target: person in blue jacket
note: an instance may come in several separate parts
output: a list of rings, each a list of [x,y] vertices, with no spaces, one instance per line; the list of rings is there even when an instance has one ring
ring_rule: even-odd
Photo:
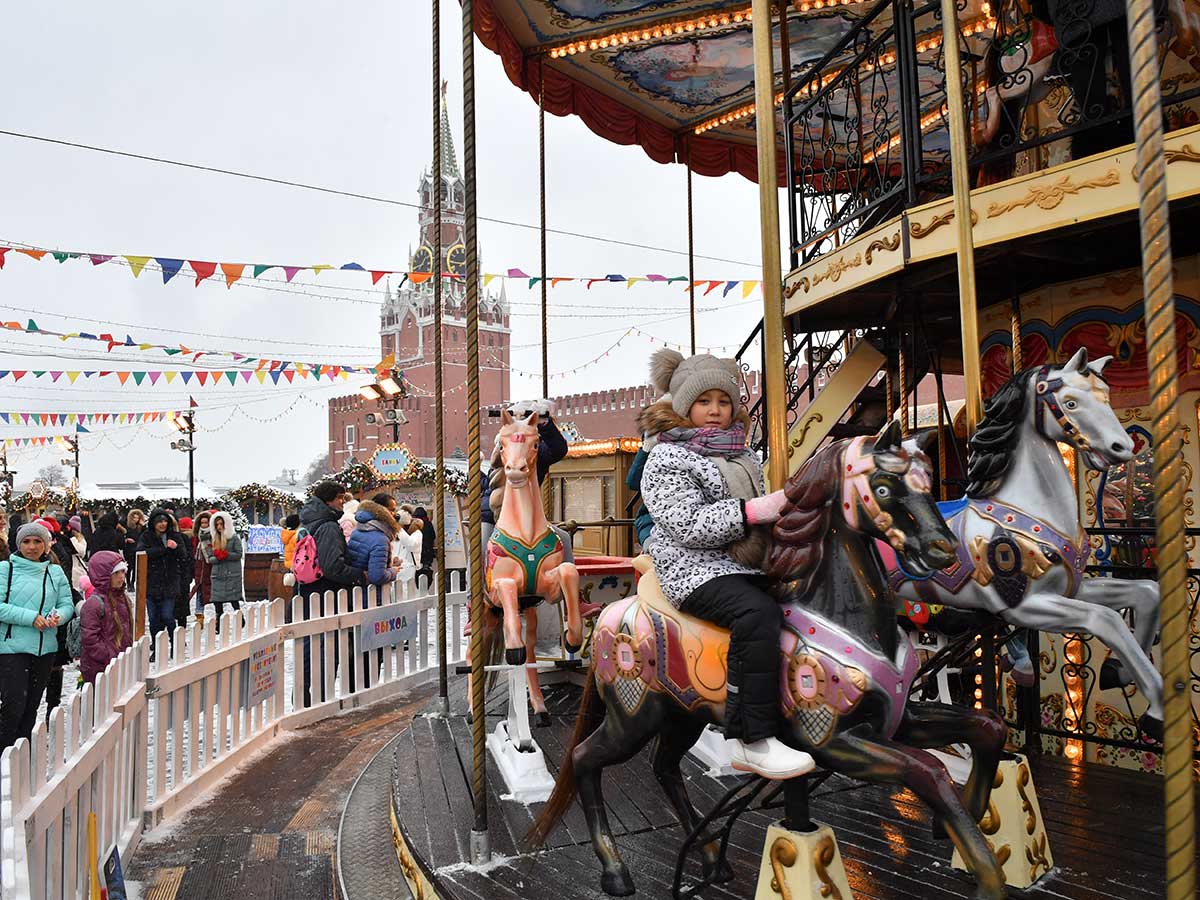
[[[32,522],[20,526],[16,536],[17,552],[5,563],[0,563],[0,674],[0,750],[11,746],[21,738],[30,739],[42,698],[59,648],[57,630],[75,614],[70,584],[61,567],[50,561],[51,535],[43,525]]]
[[[388,504],[380,503],[381,495],[376,495],[376,500],[362,500],[354,516],[356,525],[347,542],[347,562],[352,568],[365,570],[366,584],[380,589],[396,579],[397,567],[393,566],[392,543],[401,528],[395,515],[389,507],[395,503],[394,499],[387,495]]]

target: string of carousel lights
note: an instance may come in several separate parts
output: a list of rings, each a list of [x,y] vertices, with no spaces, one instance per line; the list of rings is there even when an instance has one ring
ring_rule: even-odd
[[[731,26],[738,26],[751,23],[751,9],[748,5],[722,12],[705,14],[682,19],[677,19],[573,41],[543,50],[552,59],[575,55],[582,52],[601,50],[613,47],[664,39]]]

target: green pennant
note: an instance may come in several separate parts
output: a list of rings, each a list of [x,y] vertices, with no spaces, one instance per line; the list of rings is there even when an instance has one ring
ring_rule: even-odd
[[[45,374],[46,374],[46,369],[41,371],[33,371],[32,373],[35,378],[39,378]]]
[[[132,374],[136,384],[140,385],[146,376],[146,372],[142,371],[133,371]]]
[[[71,258],[71,254],[67,252],[52,251],[52,257],[60,263],[64,263],[67,259]]]
[[[179,348],[163,348],[165,353],[169,355],[176,355],[182,352]]]
[[[255,278],[259,277],[262,273],[270,269],[276,267],[272,265],[255,265],[253,268],[253,277]]]
[[[672,277],[667,279],[667,283],[672,283],[680,281],[688,281],[688,276],[681,276]]]
[[[27,324],[26,331],[31,332],[38,332],[39,330],[34,320],[30,319]]]
[[[238,372],[234,371],[228,371],[224,373],[228,380],[231,385],[235,385]]]

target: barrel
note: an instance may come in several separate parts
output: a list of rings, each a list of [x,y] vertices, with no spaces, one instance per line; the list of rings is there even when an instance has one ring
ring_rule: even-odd
[[[276,557],[271,560],[268,576],[268,595],[270,599],[282,598],[286,599],[292,597],[292,590],[283,583],[288,570],[282,558]]]
[[[244,590],[245,596],[248,601],[264,600],[268,598],[268,584],[272,561],[278,558],[278,554],[267,552],[250,552],[245,555],[244,574]]]

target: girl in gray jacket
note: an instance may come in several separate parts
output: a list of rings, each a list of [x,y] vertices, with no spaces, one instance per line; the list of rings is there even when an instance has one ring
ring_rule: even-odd
[[[651,381],[665,397],[644,410],[639,421],[644,434],[657,436],[642,475],[642,496],[655,524],[646,545],[667,599],[682,611],[730,629],[725,734],[734,741],[732,765],[737,769],[776,779],[798,776],[814,768],[812,757],[777,740],[781,722],[779,699],[781,612],[777,603],[766,591],[761,565],[767,546],[766,535],[754,528],[776,522],[786,501],[782,491],[765,494],[762,466],[746,445],[746,413],[742,407],[737,361],[698,354],[686,360],[676,351],[660,350],[651,359]]]

